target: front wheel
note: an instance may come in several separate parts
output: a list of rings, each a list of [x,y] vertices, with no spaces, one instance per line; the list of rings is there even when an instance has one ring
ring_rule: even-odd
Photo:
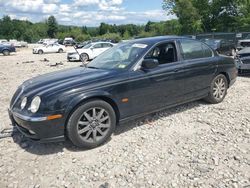
[[[100,100],[94,100],[87,102],[77,108],[71,115],[67,124],[67,133],[68,137],[72,142],[75,145],[82,148],[94,148],[102,144],[108,140],[114,131],[116,124],[116,116],[114,110],[111,105],[104,101]]]
[[[59,49],[58,52],[59,53],[63,53],[63,49]]]
[[[210,103],[215,104],[219,103],[223,101],[227,93],[228,86],[228,82],[226,76],[222,74],[218,74],[213,80],[210,86],[209,96],[204,99]]]
[[[88,54],[84,53],[83,52],[80,56],[80,61],[86,62],[90,59],[89,58]]]
[[[39,50],[38,53],[38,54],[42,55],[40,54],[43,54],[43,50]]]

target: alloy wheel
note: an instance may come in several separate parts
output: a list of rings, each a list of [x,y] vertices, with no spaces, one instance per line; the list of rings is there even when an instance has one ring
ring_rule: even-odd
[[[84,53],[80,55],[80,60],[84,62],[87,62],[89,57],[88,56],[88,55]]]
[[[213,96],[218,100],[219,100],[223,99],[226,93],[226,83],[224,79],[220,77],[214,82],[213,91]]]
[[[94,107],[85,111],[78,121],[77,125],[78,129],[78,134],[82,140],[86,142],[93,143],[97,142],[106,136],[111,126],[111,122],[109,113],[104,109],[100,107]]]

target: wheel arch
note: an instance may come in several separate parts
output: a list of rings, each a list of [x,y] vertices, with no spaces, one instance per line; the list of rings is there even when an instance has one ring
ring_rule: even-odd
[[[85,95],[84,97],[80,97],[72,101],[69,105],[67,109],[65,114],[66,114],[65,128],[66,128],[68,121],[73,112],[80,106],[85,103],[92,100],[102,100],[108,103],[113,108],[116,115],[116,120],[118,124],[120,117],[120,112],[117,104],[109,95],[105,94],[95,94],[93,95]]]
[[[222,72],[220,72],[216,75],[220,75],[221,74],[225,76],[227,80],[228,84],[228,88],[230,84],[230,80],[229,75],[227,72],[220,71]]]
[[[8,52],[12,51],[8,48],[3,48],[1,51],[2,54],[4,51],[10,51]]]

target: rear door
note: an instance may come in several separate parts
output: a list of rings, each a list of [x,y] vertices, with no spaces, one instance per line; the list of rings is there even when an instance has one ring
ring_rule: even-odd
[[[185,78],[185,82],[182,82],[188,85],[182,87],[183,91],[183,99],[186,100],[191,99],[195,97],[199,97],[207,94],[212,80],[216,71],[217,67],[217,61],[218,61],[210,47],[205,44],[195,40],[187,39],[180,39],[179,42],[182,60],[182,67],[180,72]]]

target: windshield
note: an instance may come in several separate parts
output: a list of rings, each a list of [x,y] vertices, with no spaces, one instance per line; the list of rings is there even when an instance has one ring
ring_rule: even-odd
[[[250,35],[249,33],[245,39],[250,39]]]
[[[148,45],[139,43],[123,43],[121,44],[116,46],[106,51],[99,56],[91,62],[88,65],[88,67],[103,69],[125,69],[132,65],[142,57],[143,55],[147,50],[149,48]]]
[[[86,45],[82,48],[84,49],[87,49],[91,47],[93,45],[91,43]]]
[[[210,39],[206,39],[201,41],[203,42],[210,46],[211,47],[215,48],[218,47],[219,43],[220,45],[220,40]]]

